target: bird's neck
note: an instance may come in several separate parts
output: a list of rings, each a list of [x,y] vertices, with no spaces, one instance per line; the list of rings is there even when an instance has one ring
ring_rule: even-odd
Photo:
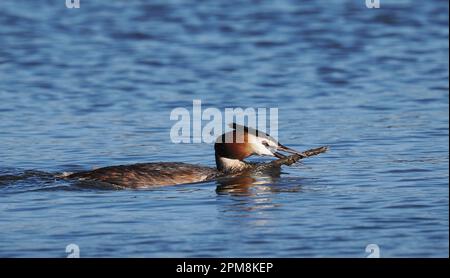
[[[237,159],[226,158],[216,154],[215,159],[216,157],[216,166],[219,171],[226,173],[230,173],[237,172],[245,170],[249,168],[249,164],[241,160]]]

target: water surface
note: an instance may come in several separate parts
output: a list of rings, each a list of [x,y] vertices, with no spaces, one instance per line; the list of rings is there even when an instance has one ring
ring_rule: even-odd
[[[365,257],[365,246],[373,243],[379,245],[382,257],[448,257],[448,226],[449,126],[448,1],[382,1],[381,9],[367,9],[363,1],[209,1],[200,5],[195,1],[81,1],[81,9],[66,9],[63,1],[18,1],[2,1],[0,19],[0,257],[66,257],[65,246],[73,242],[80,247],[81,257]],[[329,152],[284,169],[280,177],[257,177],[240,181],[224,189],[216,182],[143,190],[121,190],[80,186],[68,181],[54,179],[49,173],[84,170],[103,166],[141,162],[180,161],[214,166],[213,146],[206,144],[171,144],[169,113],[175,107],[191,107],[193,99],[201,99],[205,107],[279,107],[279,139],[284,144],[302,150],[323,145],[332,147]]]

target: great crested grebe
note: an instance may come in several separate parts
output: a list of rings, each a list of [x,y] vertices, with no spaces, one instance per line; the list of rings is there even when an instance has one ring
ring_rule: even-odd
[[[268,134],[251,128],[233,123],[230,126],[233,130],[220,136],[216,141],[214,148],[215,148],[216,169],[208,167],[177,162],[142,163],[130,165],[124,165],[104,167],[90,171],[86,171],[65,175],[64,178],[77,179],[83,181],[90,181],[103,182],[123,187],[139,188],[144,187],[151,187],[182,184],[207,181],[226,176],[233,175],[257,169],[279,168],[283,165],[289,165],[303,158],[318,154],[326,151],[328,147],[322,147],[302,152],[298,152],[279,143]],[[245,162],[244,159],[252,155],[267,156],[271,156],[280,158],[269,163],[253,163]],[[282,151],[293,155],[285,156],[277,151]],[[231,143],[226,143],[230,137],[232,139]]]

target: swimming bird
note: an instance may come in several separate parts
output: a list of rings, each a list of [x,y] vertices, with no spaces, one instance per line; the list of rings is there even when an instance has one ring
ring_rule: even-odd
[[[248,171],[280,168],[283,165],[289,165],[303,158],[318,154],[326,151],[328,147],[322,147],[302,152],[289,148],[281,144],[267,133],[245,126],[233,123],[229,126],[234,129],[218,137],[214,145],[215,153],[216,168],[177,162],[137,163],[139,164],[113,166],[105,167],[93,170],[64,175],[64,178],[75,179],[82,181],[92,181],[106,183],[123,187],[135,188],[150,187],[173,185],[208,181],[221,177],[240,174]],[[252,155],[277,157],[279,159],[266,163],[251,163],[243,160]],[[279,152],[291,153],[291,156],[286,156]]]

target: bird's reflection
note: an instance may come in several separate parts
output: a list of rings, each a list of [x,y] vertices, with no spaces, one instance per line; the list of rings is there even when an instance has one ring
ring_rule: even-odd
[[[259,194],[269,192],[274,193],[282,191],[298,191],[300,190],[300,186],[298,185],[293,188],[291,185],[288,190],[286,190],[286,186],[280,186],[279,183],[281,172],[281,167],[260,167],[258,169],[246,172],[242,172],[238,174],[220,178],[216,180],[217,185],[216,189],[216,193],[220,195],[249,196],[255,196]]]
[[[253,226],[266,226],[271,225],[273,217],[272,210],[282,208],[283,198],[279,198],[274,194],[282,192],[301,192],[301,186],[299,177],[293,178],[281,178],[282,171],[280,166],[273,167],[274,163],[261,163],[260,167],[256,167],[250,171],[237,174],[216,179],[216,192],[218,197],[221,201],[220,211],[224,219],[232,221],[245,221],[243,223]],[[232,198],[221,198],[228,196]]]
[[[220,218],[224,221],[231,221],[235,226],[237,222],[240,225],[247,226],[252,228],[257,227],[267,227],[273,224],[273,210],[279,210],[283,205],[282,199],[273,194],[281,189],[278,186],[287,187],[280,184],[280,171],[268,171],[270,172],[257,173],[251,172],[245,173],[235,176],[221,178],[216,180],[217,185],[216,190],[218,201],[217,201]]]

